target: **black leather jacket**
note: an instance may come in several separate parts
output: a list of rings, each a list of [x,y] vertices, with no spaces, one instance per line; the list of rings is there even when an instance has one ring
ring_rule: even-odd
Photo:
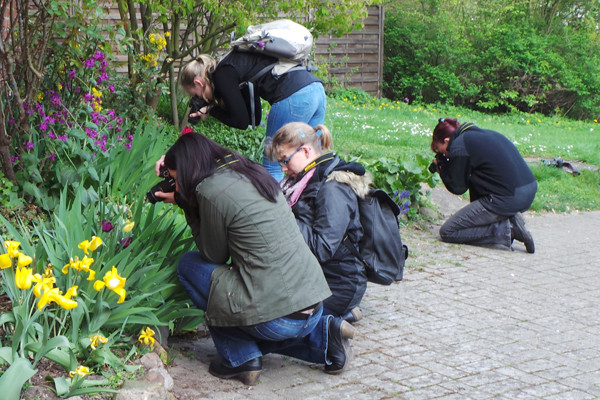
[[[332,156],[330,152],[315,160],[317,169],[297,202],[292,208],[301,232],[313,253],[320,263],[333,295],[323,302],[326,309],[336,315],[341,315],[359,305],[367,286],[366,273],[362,264],[348,250],[342,242],[347,235],[355,247],[362,236],[362,227],[359,219],[357,195],[366,195],[371,180],[365,174],[364,167],[358,163],[339,160],[338,164],[328,176],[324,176],[324,172],[332,161]]]

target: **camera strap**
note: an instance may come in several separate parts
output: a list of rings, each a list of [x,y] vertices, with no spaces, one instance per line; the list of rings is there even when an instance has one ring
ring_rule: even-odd
[[[216,160],[217,168],[218,169],[239,161],[238,159],[234,158],[235,157],[231,154],[229,154],[227,155],[221,159]]]

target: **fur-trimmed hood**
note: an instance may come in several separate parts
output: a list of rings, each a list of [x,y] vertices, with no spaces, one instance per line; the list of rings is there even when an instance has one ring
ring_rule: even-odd
[[[359,198],[364,198],[368,194],[372,181],[372,177],[368,172],[363,175],[358,175],[352,171],[346,170],[334,170],[328,175],[326,182],[335,181],[349,185]]]

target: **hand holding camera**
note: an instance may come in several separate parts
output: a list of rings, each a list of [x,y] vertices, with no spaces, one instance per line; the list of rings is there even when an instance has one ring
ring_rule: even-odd
[[[449,161],[444,154],[440,153],[436,153],[436,155],[434,161],[429,165],[428,169],[432,174],[438,172],[438,170],[448,163]]]
[[[171,177],[167,168],[163,164],[159,169],[159,176],[165,178],[155,185],[148,191],[146,197],[151,204],[167,200],[163,197],[156,196],[156,192],[170,193],[174,193],[176,187],[175,180]],[[157,163],[157,164],[162,161],[162,157]]]
[[[189,101],[190,113],[188,117],[188,121],[193,125],[195,125],[201,121],[207,118],[208,114],[208,105],[206,101],[200,97],[194,94]]]

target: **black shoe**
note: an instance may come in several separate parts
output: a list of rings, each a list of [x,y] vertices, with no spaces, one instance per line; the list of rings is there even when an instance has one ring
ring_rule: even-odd
[[[355,328],[343,319],[339,317],[329,319],[328,332],[328,340],[327,359],[333,364],[325,365],[325,372],[331,374],[340,374],[345,370],[349,363],[352,356],[349,340],[355,336]]]
[[[243,382],[245,385],[252,386],[256,385],[262,370],[262,357],[257,357],[237,367],[229,367],[224,365],[222,359],[215,360],[211,361],[209,368],[209,372],[214,376],[225,379],[237,379]]]
[[[508,218],[511,224],[511,234],[512,238],[517,240],[523,242],[526,248],[527,252],[533,254],[535,251],[535,245],[531,233],[526,229],[525,224],[525,220],[521,213],[517,213],[512,217]]]
[[[353,324],[361,320],[362,318],[362,314],[361,309],[357,306],[341,316],[341,318],[348,322],[348,323]]]

